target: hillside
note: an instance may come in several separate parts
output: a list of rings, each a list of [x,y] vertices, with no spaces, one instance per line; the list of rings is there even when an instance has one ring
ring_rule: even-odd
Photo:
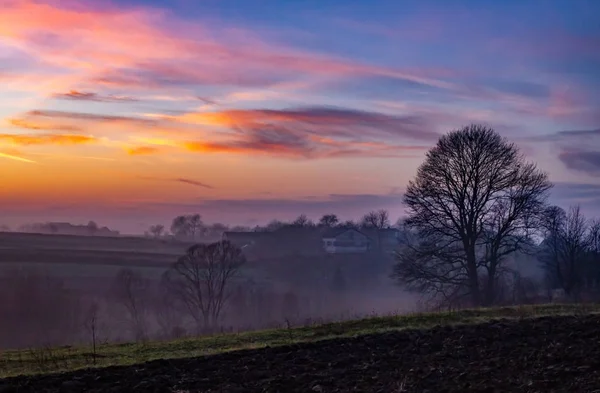
[[[434,392],[495,391],[544,392],[554,391],[589,392],[600,387],[600,349],[597,332],[600,327],[599,306],[573,306],[547,305],[495,309],[467,310],[457,312],[378,318],[291,329],[225,335],[173,342],[103,346],[97,357],[101,366],[124,364],[119,366],[84,369],[67,373],[16,377],[0,380],[0,392],[110,391],[203,392],[245,392],[308,391],[329,392],[368,391],[393,392],[430,391]],[[52,368],[34,370],[45,358],[47,365],[73,369],[91,365],[82,360],[90,358],[89,349],[64,349],[37,352],[6,353],[2,354],[4,375],[47,372]]]

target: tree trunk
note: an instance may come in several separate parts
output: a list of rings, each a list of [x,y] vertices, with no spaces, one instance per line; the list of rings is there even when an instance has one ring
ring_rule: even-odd
[[[477,307],[481,306],[481,297],[479,285],[479,280],[478,275],[476,258],[475,251],[474,247],[469,247],[469,250],[467,254],[467,266],[469,283],[469,287],[472,304],[473,307]]]

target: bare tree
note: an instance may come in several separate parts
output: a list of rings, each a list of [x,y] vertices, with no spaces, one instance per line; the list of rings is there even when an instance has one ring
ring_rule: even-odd
[[[377,235],[377,247],[380,254],[382,250],[381,233],[382,229],[390,228],[391,224],[389,217],[389,213],[386,209],[381,209],[376,211],[372,211],[364,215],[361,221],[361,227],[366,228],[370,228],[375,230]]]
[[[96,222],[92,221],[89,221],[87,225],[87,229],[90,234],[93,235],[97,233],[99,229],[99,228]]]
[[[359,224],[354,221],[350,220],[347,220],[338,224],[338,227],[342,228],[353,229],[357,229],[361,226]]]
[[[551,281],[551,285],[561,287],[567,296],[574,298],[578,297],[583,282],[586,262],[593,243],[593,230],[581,212],[580,207],[570,207],[568,214],[556,207],[549,208],[546,213],[545,223],[546,233],[546,238],[542,246],[541,261]]]
[[[98,338],[99,326],[99,306],[97,302],[93,301],[88,308],[84,316],[84,327],[90,336],[92,347],[92,356],[93,364],[96,365],[97,351]]]
[[[339,222],[337,215],[333,214],[324,214],[319,221],[319,226],[328,227],[332,227],[336,226]]]
[[[145,341],[147,338],[147,307],[148,285],[147,281],[138,273],[130,269],[124,268],[119,271],[116,276],[112,288],[112,293],[116,302],[122,306],[127,312],[135,338],[139,341]]]
[[[186,239],[190,239],[194,240],[198,236],[203,233],[204,227],[201,216],[198,214],[191,215],[184,215],[178,216],[174,218],[171,227],[171,231],[173,235],[179,238]]]
[[[158,224],[156,225],[150,226],[149,231],[155,238],[160,238],[163,234],[165,229],[164,225]]]
[[[364,215],[361,221],[361,226],[369,228],[383,229],[388,228],[391,226],[389,215],[388,211],[384,209],[381,209],[376,211],[372,211]]]
[[[490,302],[494,297],[493,282],[497,280],[504,257],[522,247],[537,218],[541,213],[548,191],[552,186],[545,173],[539,171],[533,163],[526,162],[516,146],[503,138],[492,129],[478,125],[471,125],[441,137],[436,146],[428,152],[425,162],[419,167],[416,178],[410,181],[403,199],[409,213],[405,225],[412,240],[399,257],[393,275],[399,282],[408,284],[414,289],[431,292],[442,291],[442,297],[455,296],[469,296],[472,305],[479,306]],[[483,297],[481,285],[482,277],[485,283]]]
[[[314,223],[304,214],[302,214],[296,218],[291,224],[292,226],[301,227],[309,227],[314,225]]]
[[[215,328],[222,310],[230,294],[228,290],[230,282],[235,276],[245,261],[242,250],[228,241],[220,241],[215,243],[194,245],[188,249],[186,254],[173,264],[165,276],[170,289],[175,296],[183,303],[197,324],[207,330],[211,330]]]
[[[168,273],[166,271],[161,277],[154,293],[155,297],[152,303],[152,310],[154,314],[162,335],[165,338],[177,338],[177,331],[182,329],[182,305],[179,299],[175,297],[170,288],[171,284]]]
[[[600,255],[600,219],[596,219],[590,223],[589,234],[590,239],[589,240],[591,252],[597,255]]]

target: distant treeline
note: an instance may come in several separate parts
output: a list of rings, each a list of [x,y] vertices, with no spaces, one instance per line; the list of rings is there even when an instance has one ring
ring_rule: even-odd
[[[105,226],[101,227],[93,221],[89,221],[88,225],[79,225],[66,222],[51,222],[26,224],[18,227],[17,232],[31,233],[52,234],[87,236],[118,236],[120,235],[119,231],[112,230]],[[0,232],[6,232],[11,231],[9,227],[4,225],[0,227]]]
[[[336,227],[345,228],[376,228],[383,229],[395,227],[401,227],[402,221],[398,220],[395,225],[392,225],[388,211],[384,209],[370,211],[364,215],[357,221],[349,220],[341,221],[336,214],[325,214],[315,223],[304,214],[300,214],[295,220],[288,222],[275,219],[262,226],[258,225],[253,227],[238,225],[230,226],[220,223],[205,223],[200,214],[181,215],[174,218],[172,222],[169,231],[163,224],[152,225],[145,234],[157,238],[170,236],[184,240],[191,240],[209,237],[219,237],[225,232],[229,231],[234,232],[274,232],[282,228],[287,227],[321,228],[326,227],[332,228]]]

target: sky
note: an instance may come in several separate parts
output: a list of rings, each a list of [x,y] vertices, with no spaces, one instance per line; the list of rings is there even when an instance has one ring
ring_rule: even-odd
[[[444,133],[472,123],[486,124],[516,143],[556,184],[551,201],[565,207],[578,203],[587,214],[600,216],[600,4],[597,0],[358,1],[342,0],[153,0],[73,1],[0,0],[0,225],[47,221],[96,222],[127,233],[138,233],[155,223],[167,223],[177,214],[200,213],[206,221],[253,225],[277,218],[287,221],[302,213],[314,218],[332,212],[351,220],[373,209],[388,208],[394,218],[402,215],[401,195],[426,153]]]

